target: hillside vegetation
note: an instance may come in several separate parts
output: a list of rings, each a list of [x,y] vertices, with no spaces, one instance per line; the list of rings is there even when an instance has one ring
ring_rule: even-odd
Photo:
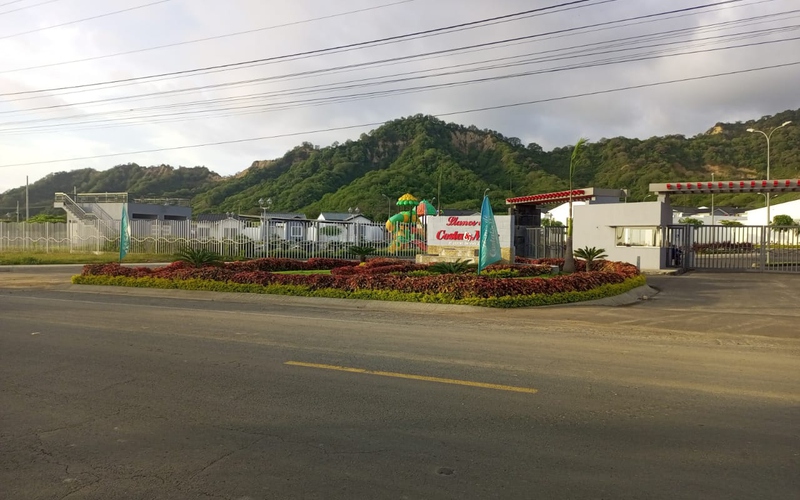
[[[31,206],[51,206],[54,191],[127,191],[140,196],[175,196],[191,198],[195,213],[222,212],[258,213],[258,199],[273,198],[272,212],[302,211],[312,218],[322,211],[342,211],[358,206],[364,214],[380,219],[386,216],[390,207],[385,195],[393,200],[407,192],[429,200],[437,196],[442,208],[478,209],[483,192],[488,187],[495,211],[505,211],[504,198],[566,189],[571,144],[547,152],[535,143],[525,145],[516,137],[506,137],[497,132],[445,122],[430,116],[419,115],[391,121],[359,138],[321,148],[305,141],[278,159],[256,162],[235,176],[223,178],[203,167],[182,168],[121,165],[103,172],[87,169],[53,174],[31,185]],[[576,168],[574,185],[628,189],[632,201],[641,201],[648,193],[648,184],[655,182],[710,180],[713,172],[718,180],[766,177],[766,142],[763,136],[745,131],[751,127],[767,131],[790,119],[795,123],[777,132],[772,139],[771,178],[797,178],[800,174],[800,109],[742,123],[719,123],[696,137],[673,135],[646,139],[602,138],[588,143]],[[758,195],[717,195],[716,205],[761,206],[764,198]],[[24,197],[24,187],[0,194],[0,209],[6,212]],[[676,205],[709,205],[708,196],[692,196],[673,199]],[[798,197],[785,194],[773,203]]]

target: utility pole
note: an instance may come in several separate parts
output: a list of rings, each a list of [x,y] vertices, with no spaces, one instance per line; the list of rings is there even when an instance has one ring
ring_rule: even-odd
[[[29,185],[28,176],[26,176],[26,181],[25,202],[25,208],[26,214],[25,212],[26,217],[25,218],[26,222],[30,219],[29,214]]]
[[[19,200],[17,200],[16,213],[16,222],[19,223],[19,214],[20,216],[19,207]]]

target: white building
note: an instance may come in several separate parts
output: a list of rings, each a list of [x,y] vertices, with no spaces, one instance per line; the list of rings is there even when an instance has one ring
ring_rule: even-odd
[[[542,214],[542,219],[551,219],[560,222],[564,226],[566,226],[569,213],[569,202],[557,206]],[[574,207],[579,206],[585,205],[585,201],[577,201],[573,203],[573,213],[574,211]]]
[[[800,199],[770,206],[770,216],[773,220],[776,215],[788,215],[795,221],[800,220]],[[768,225],[767,216],[767,211],[766,207],[754,209],[745,212],[746,219],[741,221],[744,225],[753,226],[763,226]]]
[[[363,242],[370,243],[385,241],[386,232],[382,224],[377,224],[359,213],[321,212],[317,219],[317,223],[308,228],[307,236],[308,240],[318,242],[335,242],[359,244]]]

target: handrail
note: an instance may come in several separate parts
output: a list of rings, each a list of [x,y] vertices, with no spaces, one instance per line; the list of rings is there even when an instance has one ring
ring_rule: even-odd
[[[101,219],[108,221],[114,221],[114,218],[103,209],[100,204],[96,203],[92,203],[91,206],[92,208],[91,213],[99,214]]]
[[[85,203],[128,203],[129,199],[129,194],[126,192],[120,192],[116,193],[77,193],[75,196],[75,202],[79,201]]]
[[[69,207],[70,210],[77,215],[79,219],[83,220],[91,217],[98,218],[96,214],[91,213],[87,212],[79,205],[68,195],[65,193],[55,193],[55,201],[63,203],[65,207]]]

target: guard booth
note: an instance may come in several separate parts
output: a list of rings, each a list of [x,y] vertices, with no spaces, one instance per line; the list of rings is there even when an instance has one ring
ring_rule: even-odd
[[[542,208],[567,203],[571,200],[575,202],[582,202],[587,205],[618,203],[626,194],[624,190],[595,188],[578,189],[510,198],[506,200],[506,204],[511,206],[510,211],[515,220],[514,235],[515,255],[530,258],[563,258],[566,246],[566,227],[541,226]]]

